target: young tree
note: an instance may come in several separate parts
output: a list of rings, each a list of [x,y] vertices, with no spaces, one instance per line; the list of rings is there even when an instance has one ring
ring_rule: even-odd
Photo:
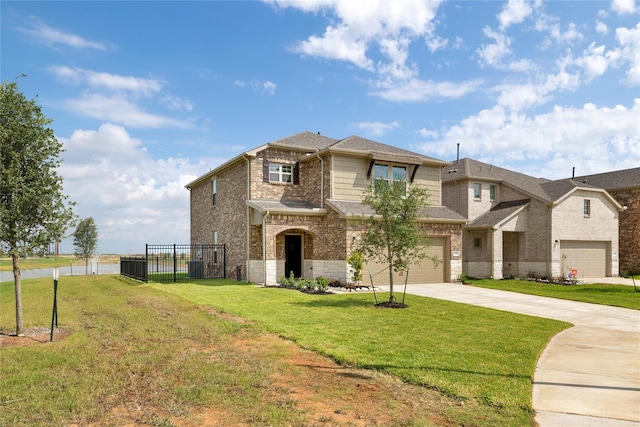
[[[422,250],[421,242],[423,237],[417,221],[420,216],[426,216],[428,194],[425,189],[415,186],[410,186],[407,192],[403,181],[401,185],[390,185],[383,181],[377,182],[367,190],[363,199],[363,204],[370,207],[375,213],[365,219],[365,230],[361,238],[359,251],[367,257],[388,264],[390,287],[389,304],[395,304],[393,272],[404,271],[412,263],[428,257]]]
[[[15,289],[16,309],[16,334],[20,335],[23,331],[22,304],[19,258],[60,239],[73,218],[72,205],[62,193],[62,178],[58,175],[56,170],[60,164],[58,157],[62,150],[62,144],[55,138],[53,130],[47,127],[52,121],[44,116],[34,100],[28,100],[18,89],[17,84],[5,81],[0,86],[0,246],[3,252],[8,253],[12,259]]]
[[[93,218],[89,217],[90,218],[83,219],[79,221],[73,234],[74,239],[75,253],[76,256],[85,260],[85,274],[88,274],[88,268],[89,260],[96,250],[98,238],[98,232],[97,227]]]

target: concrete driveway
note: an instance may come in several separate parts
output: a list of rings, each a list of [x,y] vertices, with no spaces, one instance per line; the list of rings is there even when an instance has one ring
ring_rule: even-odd
[[[552,338],[538,360],[533,385],[532,404],[536,414],[535,418],[541,427],[586,426],[640,426],[640,311],[474,287],[460,284],[446,283],[440,284],[407,285],[407,293],[540,317],[565,321],[575,325]],[[396,293],[401,292],[404,286],[395,286]],[[381,286],[381,291],[388,291],[388,287]]]

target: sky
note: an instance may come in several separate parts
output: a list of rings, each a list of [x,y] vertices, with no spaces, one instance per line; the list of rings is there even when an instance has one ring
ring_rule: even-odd
[[[81,218],[94,217],[99,233],[98,253],[144,254],[145,244],[189,243],[189,191],[183,186],[242,152],[303,131],[319,132],[336,140],[356,135],[449,161],[456,160],[458,143],[461,155],[538,177],[557,179],[580,175],[640,167],[640,0],[587,1],[420,1],[416,0],[202,1],[5,1],[0,2],[0,73],[2,81],[16,81],[24,95],[40,104],[64,150],[59,171],[64,180],[64,191],[76,204],[74,211]],[[68,238],[61,245],[62,252],[73,253],[73,242]]]

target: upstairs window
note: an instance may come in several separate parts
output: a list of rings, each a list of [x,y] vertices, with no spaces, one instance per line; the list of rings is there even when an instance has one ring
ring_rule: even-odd
[[[293,166],[288,164],[269,163],[269,182],[275,182],[291,184],[292,182],[292,178]]]
[[[473,186],[473,193],[474,199],[479,200],[481,199],[481,193],[482,185],[479,183],[474,183]]]
[[[212,206],[216,206],[217,200],[217,179],[213,179],[212,182]]]
[[[490,199],[492,201],[496,200],[496,194],[497,186],[493,184],[489,185]]]
[[[403,166],[392,166],[385,164],[375,164],[374,169],[374,188],[379,188],[380,185],[389,185],[389,183],[394,186],[401,188],[403,195],[406,195],[407,169]]]
[[[584,199],[583,205],[583,209],[584,217],[589,217],[590,215],[591,210],[590,201],[589,199]]]

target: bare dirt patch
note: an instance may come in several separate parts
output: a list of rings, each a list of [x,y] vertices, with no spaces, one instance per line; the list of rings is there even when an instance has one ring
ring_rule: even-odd
[[[0,348],[4,348],[16,346],[26,346],[49,342],[51,337],[51,328],[33,328],[24,331],[22,335],[18,336],[14,333],[8,333],[0,332]],[[58,341],[62,340],[70,335],[70,331],[62,330],[54,328],[53,340]]]
[[[270,368],[272,372],[261,387],[264,399],[277,404],[293,406],[299,410],[302,418],[299,425],[310,426],[356,426],[427,425],[444,426],[457,425],[446,414],[461,404],[433,390],[404,383],[395,377],[379,372],[342,366],[330,359],[299,347],[295,344],[274,334],[239,334],[232,345],[239,358],[251,361],[261,360],[267,354],[278,354],[277,362]],[[249,426],[253,424],[231,407],[211,405],[211,407],[185,408],[186,413],[178,417],[169,415],[165,408],[156,408],[156,413],[168,415],[169,425],[184,427],[201,426],[215,427],[226,426]],[[24,337],[0,333],[0,347],[37,345],[49,342],[50,328],[35,328],[25,331]],[[109,408],[102,418],[87,424],[91,426],[114,425],[145,425],[125,404]],[[54,329],[54,341],[60,341],[70,335],[69,331]],[[223,318],[240,322],[247,321],[217,312]],[[194,349],[201,348],[200,344],[193,342]]]

